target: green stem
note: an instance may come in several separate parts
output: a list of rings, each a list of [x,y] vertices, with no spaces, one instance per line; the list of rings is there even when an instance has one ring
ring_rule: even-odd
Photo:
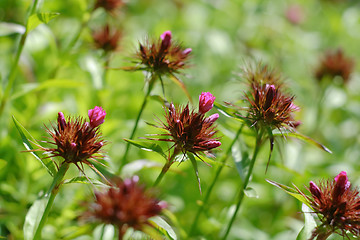
[[[53,180],[52,184],[47,193],[45,197],[49,196],[49,200],[48,201],[45,209],[38,226],[37,228],[33,239],[35,240],[37,239],[41,239],[41,233],[43,228],[45,224],[50,211],[56,196],[62,183],[62,179],[63,179],[69,167],[69,163],[63,162],[60,167],[59,170],[55,176]]]
[[[249,182],[257,156],[261,146],[262,134],[263,133],[259,133],[256,138],[256,143],[252,158],[251,160],[249,169],[244,181],[242,188],[239,193],[238,198],[237,205],[236,203],[236,208],[228,225],[224,237],[222,238],[223,240],[227,239],[227,237],[230,231],[237,214],[239,210],[245,193],[245,189],[246,189]]]
[[[149,97],[151,92],[154,85],[155,79],[156,81],[157,76],[156,74],[152,74],[150,79],[149,81],[149,85],[145,96],[139,112],[138,113],[133,129],[129,138],[130,140],[134,138],[140,119],[145,108]],[[122,168],[127,162],[127,158],[129,151],[130,147],[130,143],[128,142],[127,142],[126,149],[119,167],[118,173],[120,173]]]
[[[1,100],[0,107],[0,116],[1,116],[7,103],[9,99],[10,93],[14,84],[16,75],[16,71],[18,66],[19,59],[23,50],[28,33],[27,24],[28,21],[30,16],[35,12],[37,4],[38,4],[38,0],[34,0],[33,4],[30,9],[27,20],[25,25],[26,27],[25,33],[21,36],[13,64],[12,64],[7,83],[4,93]]]
[[[235,144],[242,131],[244,125],[242,124],[240,128],[238,130],[235,137],[232,141],[225,154],[220,161],[220,166],[217,167],[215,175],[206,193],[202,203],[199,207],[194,219],[193,223],[189,232],[189,236],[192,236],[195,230],[200,216],[206,206],[209,199],[212,191],[215,185],[216,184],[222,170],[228,158],[231,153],[233,145]]]
[[[160,173],[155,181],[153,185],[153,187],[155,187],[159,184],[166,173],[174,162],[174,160],[176,156],[180,151],[180,149],[176,147],[172,155],[168,157],[168,160],[163,167]]]

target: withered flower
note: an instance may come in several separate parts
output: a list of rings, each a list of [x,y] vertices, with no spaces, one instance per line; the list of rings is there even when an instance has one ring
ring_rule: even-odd
[[[140,64],[142,66],[135,69],[136,70],[145,70],[153,74],[155,73],[159,75],[170,74],[178,73],[178,71],[187,67],[187,62],[190,54],[192,50],[191,48],[183,48],[180,44],[176,42],[172,39],[172,35],[170,31],[165,31],[160,37],[160,39],[156,41],[148,41],[144,44],[139,43],[139,49],[135,57],[135,62]]]
[[[65,163],[74,163],[81,172],[83,172],[83,164],[90,166],[95,171],[101,175],[96,169],[90,161],[90,160],[97,161],[96,159],[100,157],[99,151],[103,147],[104,143],[100,132],[99,127],[104,121],[106,113],[101,107],[95,107],[94,109],[90,109],[88,113],[89,117],[89,122],[86,122],[82,117],[68,117],[66,120],[62,112],[58,112],[57,125],[52,129],[46,128],[51,137],[51,141],[45,141],[55,147],[42,147],[37,151],[44,151],[49,153],[49,157],[61,157]],[[78,165],[80,164],[82,168]]]
[[[320,81],[326,76],[333,78],[337,76],[341,77],[343,79],[344,83],[348,82],[350,76],[353,71],[354,67],[354,60],[345,56],[343,50],[341,49],[337,49],[339,50],[333,52],[329,51],[325,54],[325,55],[320,61],[320,63],[315,72],[315,78],[319,81]]]
[[[151,226],[149,222],[149,218],[159,215],[163,209],[168,206],[165,202],[157,200],[147,192],[145,192],[144,188],[138,184],[139,177],[135,176],[130,179],[126,179],[123,181],[118,180],[114,185],[105,191],[95,193],[96,200],[89,206],[89,210],[85,213],[84,217],[90,220],[100,221],[100,222],[113,225],[119,229],[119,240],[125,234],[126,230],[130,227],[136,230],[142,230],[145,225]]]
[[[122,34],[119,30],[111,30],[109,25],[105,25],[102,29],[93,33],[92,36],[94,41],[95,47],[99,49],[103,49],[105,52],[109,52],[116,51],[118,48],[118,44]]]
[[[318,216],[321,223],[314,231],[310,240],[317,238],[318,239],[325,239],[333,233],[336,233],[346,238],[350,239],[347,235],[350,233],[356,237],[360,237],[360,197],[358,188],[352,187],[351,183],[348,180],[347,173],[343,171],[332,180],[320,182],[317,186],[312,180],[308,189],[312,196],[308,196],[299,191],[309,202],[313,210]]]
[[[97,0],[95,4],[95,9],[99,8],[103,8],[108,12],[112,12],[121,7],[125,4],[123,0]]]
[[[287,129],[291,130],[297,127],[300,123],[293,118],[293,112],[300,109],[293,102],[294,97],[284,93],[280,75],[272,70],[270,71],[266,65],[256,69],[255,72],[249,71],[244,74],[250,86],[250,92],[244,96],[250,105],[247,111],[247,116],[245,117],[249,122],[251,126],[259,130],[263,130],[268,128],[272,130],[275,129]]]
[[[175,107],[172,103],[165,113],[166,123],[162,122],[160,127],[169,132],[166,134],[161,134],[161,136],[168,136],[171,138],[163,139],[156,139],[156,140],[172,142],[174,143],[173,148],[183,153],[190,152],[197,156],[199,152],[206,152],[218,147],[221,145],[218,137],[213,137],[217,132],[214,122],[218,119],[219,115],[216,113],[209,117],[205,117],[205,113],[211,109],[214,101],[215,97],[209,93],[203,93],[200,95],[199,108],[199,112],[192,110],[190,110],[188,104],[184,107],[179,106]]]

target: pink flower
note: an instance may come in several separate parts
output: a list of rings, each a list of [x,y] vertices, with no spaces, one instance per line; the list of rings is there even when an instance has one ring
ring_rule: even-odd
[[[182,54],[187,55],[191,53],[192,51],[192,49],[190,48],[186,48],[182,53]]]
[[[104,119],[106,115],[105,109],[104,111],[101,107],[95,106],[95,108],[93,109],[88,110],[88,114],[90,122],[90,127],[94,128],[99,126],[100,125],[104,122]]]
[[[213,114],[206,119],[207,122],[212,124],[219,118],[219,114],[218,113],[214,113],[216,114]]]
[[[322,198],[321,197],[322,192],[321,191],[317,185],[312,181],[310,181],[310,187],[309,189],[313,196],[317,198],[318,199]]]
[[[338,195],[342,194],[344,191],[350,187],[350,181],[348,181],[347,173],[345,171],[341,171],[334,179],[336,183],[335,184],[335,189]]]
[[[215,101],[216,97],[215,97],[209,92],[202,92],[202,93],[199,97],[199,113],[204,114],[210,110],[212,109],[214,101]]]
[[[166,31],[162,34],[161,34],[160,38],[162,39],[161,45],[161,49],[165,50],[166,49],[170,46],[171,42],[171,40],[172,36],[171,31]]]
[[[61,112],[58,113],[58,117],[57,121],[58,120],[59,127],[61,130],[65,130],[64,129],[66,125],[66,121],[63,113]]]

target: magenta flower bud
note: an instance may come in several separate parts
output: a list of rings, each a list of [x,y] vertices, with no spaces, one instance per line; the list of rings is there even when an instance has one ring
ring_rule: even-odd
[[[77,143],[71,143],[70,146],[73,151],[75,150],[77,145],[75,144]]]
[[[182,53],[185,55],[187,55],[191,53],[192,51],[192,49],[190,48],[186,48]]]
[[[209,149],[215,148],[220,146],[221,144],[221,142],[220,141],[212,140],[213,141],[209,141],[206,143],[206,147]]]
[[[276,89],[274,85],[268,85],[267,83],[266,88],[267,90],[265,102],[263,109],[266,110],[271,106],[273,101],[276,94]]]
[[[104,119],[106,115],[105,109],[104,111],[101,107],[95,106],[95,108],[93,109],[88,110],[88,114],[90,122],[90,127],[94,128],[99,126],[100,125],[104,122]]]
[[[161,45],[161,49],[163,50],[167,49],[170,45],[171,44],[171,40],[172,36],[171,31],[166,31],[162,34],[161,34],[160,38],[162,39]]]
[[[314,182],[310,181],[310,187],[309,189],[313,196],[317,198],[318,199],[322,198],[321,197],[322,192],[321,191],[319,188]]]
[[[216,114],[213,114],[205,120],[207,121],[207,122],[212,124],[219,118],[219,114],[218,113],[214,113]]]
[[[202,92],[202,93],[199,97],[199,113],[204,114],[213,108],[213,104],[216,98],[209,92]]]
[[[347,173],[345,171],[341,171],[334,179],[336,183],[336,186],[338,186],[344,189],[345,190],[349,188],[350,186],[350,181],[348,181]]]
[[[66,125],[66,121],[63,113],[62,112],[58,112],[58,120],[57,118],[58,122],[59,126],[60,126],[61,130],[65,130],[64,129]]]

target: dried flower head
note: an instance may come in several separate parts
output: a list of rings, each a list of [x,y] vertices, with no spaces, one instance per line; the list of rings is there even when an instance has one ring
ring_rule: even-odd
[[[192,50],[190,47],[185,49],[179,44],[172,39],[172,35],[170,31],[166,31],[161,35],[159,40],[150,42],[149,40],[144,44],[139,43],[139,50],[136,54],[136,62],[141,64],[143,66],[137,69],[141,70],[145,70],[149,72],[158,74],[160,75],[177,73],[180,69],[184,69],[187,65],[188,58]]]
[[[345,83],[349,80],[350,76],[353,71],[354,67],[354,60],[351,58],[346,57],[341,49],[337,49],[339,50],[333,52],[329,51],[325,54],[325,55],[320,61],[320,63],[315,72],[315,78],[319,81],[320,81],[326,76],[333,78],[337,76],[341,77]]]
[[[246,117],[250,122],[250,124],[258,129],[262,129],[266,128],[275,129],[275,128],[280,130],[284,128],[292,130],[298,126],[299,122],[294,120],[292,112],[300,110],[293,102],[294,97],[284,93],[280,75],[273,71],[269,70],[267,66],[256,68],[255,72],[248,71],[245,76],[249,82],[250,88],[250,92],[245,97],[250,105],[248,109],[248,116]]]
[[[71,117],[65,118],[62,112],[58,112],[57,124],[51,131],[48,127],[47,130],[51,137],[51,141],[46,141],[55,147],[48,147],[50,148],[43,147],[37,150],[49,152],[51,157],[62,157],[66,163],[73,163],[83,172],[79,165],[86,164],[94,170],[98,172],[90,161],[90,159],[96,161],[97,158],[101,156],[99,153],[104,144],[104,140],[102,139],[99,127],[104,121],[105,113],[100,106],[93,109],[89,110],[89,122],[85,122],[84,118],[78,117],[77,118]]]
[[[165,113],[166,123],[161,122],[161,128],[165,129],[168,133],[166,134],[162,134],[162,136],[168,136],[171,138],[163,139],[156,139],[156,140],[172,142],[174,143],[174,148],[177,149],[183,153],[190,152],[198,156],[197,153],[209,151],[220,146],[221,144],[218,137],[213,137],[217,132],[216,127],[214,124],[220,115],[214,114],[209,117],[205,117],[204,113],[199,110],[199,112],[191,111],[188,105],[184,107],[175,107],[172,103]],[[207,112],[211,109],[207,107]]]
[[[144,188],[138,184],[139,177],[135,176],[130,179],[126,179],[123,181],[118,181],[110,188],[103,192],[96,192],[95,194],[96,198],[94,203],[91,204],[88,212],[86,212],[84,217],[89,219],[116,226],[119,230],[119,235],[122,236],[126,231],[130,227],[141,231],[145,225],[150,225],[148,221],[151,217],[159,215],[163,209],[167,207],[166,203],[158,200],[144,191]]]
[[[95,9],[99,8],[103,8],[108,12],[112,12],[121,7],[125,4],[123,0],[97,0],[95,4]]]
[[[346,172],[342,171],[332,180],[324,181],[319,183],[319,186],[311,181],[308,189],[312,196],[308,196],[299,191],[309,202],[313,210],[318,216],[321,222],[321,224],[314,231],[311,239],[318,237],[319,240],[321,236],[328,236],[333,233],[337,233],[348,238],[347,234],[350,233],[358,237],[360,236],[360,197],[358,189],[352,187],[348,179]],[[320,239],[326,239],[325,237]]]
[[[113,31],[111,30],[109,25],[105,25],[103,28],[98,31],[94,32],[92,35],[94,41],[95,47],[99,49],[103,49],[106,52],[116,51],[118,48],[118,44],[122,34],[119,30],[115,30]]]

